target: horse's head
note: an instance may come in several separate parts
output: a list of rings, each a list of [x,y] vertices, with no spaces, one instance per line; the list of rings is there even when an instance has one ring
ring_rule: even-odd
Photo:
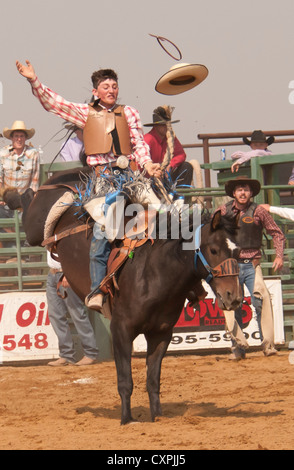
[[[202,227],[201,234],[201,241],[200,250],[196,250],[197,260],[197,270],[200,269],[203,276],[211,286],[217,298],[218,304],[221,309],[230,310],[235,310],[240,304],[242,300],[242,293],[239,281],[239,272],[237,260],[240,250],[236,243],[237,219],[229,219],[222,217],[220,211],[217,211],[210,222]],[[199,264],[200,259],[202,266]]]

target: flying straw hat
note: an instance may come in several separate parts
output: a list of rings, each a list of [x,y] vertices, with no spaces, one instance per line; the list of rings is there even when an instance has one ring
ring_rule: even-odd
[[[207,77],[208,73],[208,69],[204,65],[196,64],[179,63],[171,67],[171,69],[160,78],[156,84],[155,90],[162,94],[170,95],[174,95],[182,93],[191,89],[198,85]]]

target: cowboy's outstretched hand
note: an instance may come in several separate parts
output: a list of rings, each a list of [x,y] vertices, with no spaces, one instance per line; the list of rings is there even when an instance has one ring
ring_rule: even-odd
[[[19,61],[16,61],[16,66],[18,70],[19,73],[26,78],[30,80],[33,80],[36,76],[33,66],[31,64],[27,59],[26,61],[26,65],[21,64]]]

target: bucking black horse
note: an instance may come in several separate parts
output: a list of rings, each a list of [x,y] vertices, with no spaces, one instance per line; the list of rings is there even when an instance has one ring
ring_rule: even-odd
[[[121,425],[133,421],[131,410],[131,398],[133,387],[131,364],[132,343],[139,334],[144,334],[147,342],[147,389],[149,396],[151,417],[152,421],[162,414],[159,395],[161,367],[162,361],[172,337],[173,328],[179,317],[186,299],[196,300],[197,287],[202,279],[207,279],[217,298],[220,308],[234,311],[241,301],[241,296],[236,259],[238,255],[238,249],[235,243],[236,223],[221,217],[220,212],[216,212],[209,222],[201,227],[201,245],[189,250],[183,248],[184,240],[180,237],[176,239],[169,238],[165,239],[155,238],[136,248],[133,258],[129,258],[120,269],[112,303],[111,329],[114,355],[117,373],[118,392],[121,398]],[[23,225],[29,243],[34,246],[42,244],[45,220],[51,207],[70,187],[74,188],[81,181],[80,174],[89,171],[85,168],[56,173],[45,182],[35,195],[29,189],[22,197],[12,192],[6,191],[6,201],[11,208],[23,207]],[[83,300],[90,291],[89,252],[91,237],[91,228],[60,239],[55,246],[65,275],[74,290]],[[54,232],[58,233],[86,222],[74,215],[77,209],[73,207],[68,209],[56,224]]]

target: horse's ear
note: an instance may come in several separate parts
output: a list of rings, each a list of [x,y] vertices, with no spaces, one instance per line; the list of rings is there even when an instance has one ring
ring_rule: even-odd
[[[217,210],[213,216],[213,217],[211,221],[211,230],[214,231],[219,227],[221,219],[221,210]]]

